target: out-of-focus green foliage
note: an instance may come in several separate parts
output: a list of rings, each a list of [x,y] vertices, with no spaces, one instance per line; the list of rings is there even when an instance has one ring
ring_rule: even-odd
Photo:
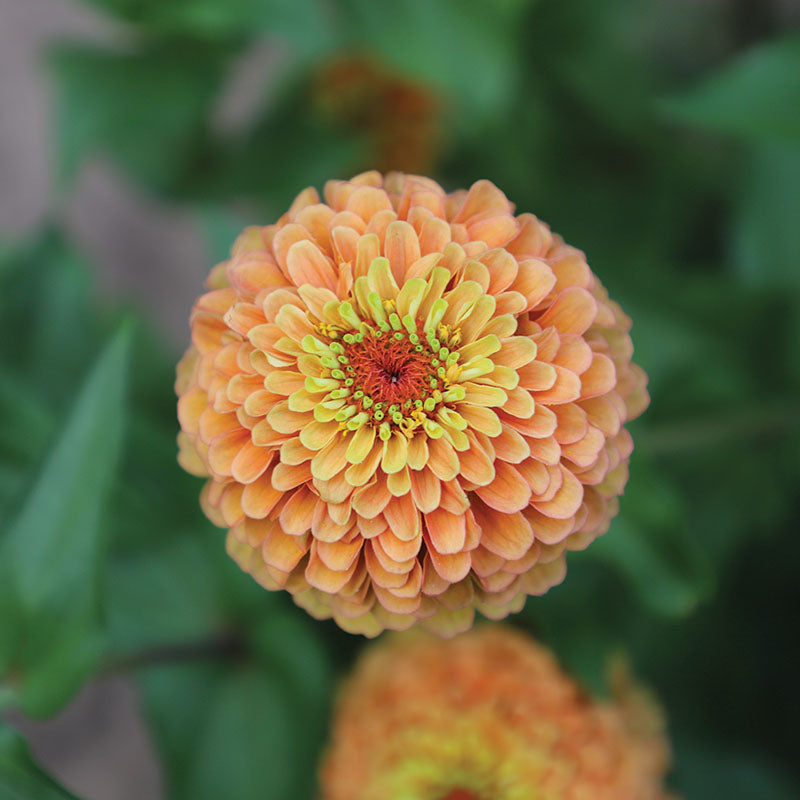
[[[4,724],[0,723],[0,791],[6,800],[26,800],[31,797],[40,800],[77,800],[74,795],[60,787],[40,769],[31,757],[22,738]]]
[[[622,511],[605,537],[569,558],[568,579],[542,598],[532,598],[513,622],[544,640],[587,685],[602,693],[609,656],[623,650],[665,704],[677,761],[672,783],[687,799],[776,800],[800,795],[795,747],[800,653],[790,614],[800,601],[797,487],[800,467],[800,42],[772,4],[665,4],[620,0],[503,0],[499,2],[323,0],[284,3],[277,0],[89,0],[120,27],[116,48],[64,42],[47,59],[54,90],[54,152],[61,181],[49,229],[0,250],[0,703],[37,715],[53,714],[90,675],[116,670],[135,676],[170,798],[260,798],[311,799],[335,684],[365,642],[308,617],[284,596],[267,593],[225,557],[223,538],[198,509],[199,483],[175,464],[174,360],[178,357],[132,315],[96,302],[84,260],[66,241],[57,212],[87,160],[103,155],[144,191],[194,213],[207,238],[209,267],[222,257],[242,224],[272,221],[305,185],[347,175],[402,154],[385,139],[408,122],[399,103],[382,101],[380,79],[403,88],[428,117],[430,136],[407,157],[451,190],[485,176],[498,184],[522,211],[533,211],[586,253],[594,270],[633,319],[636,359],[649,372],[652,407],[632,427],[636,445]],[[266,40],[278,54],[248,118],[226,128],[219,108],[243,61]],[[62,797],[33,766],[14,734],[0,733],[0,787],[24,798]],[[357,88],[331,79],[340,62],[356,63]]]

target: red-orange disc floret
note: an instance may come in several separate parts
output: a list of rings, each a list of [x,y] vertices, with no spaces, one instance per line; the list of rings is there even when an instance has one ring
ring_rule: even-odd
[[[387,628],[403,629],[418,622],[447,636],[471,626],[475,608],[494,619],[519,609],[530,594],[541,594],[564,578],[566,550],[583,548],[607,529],[625,484],[632,439],[623,425],[647,407],[646,376],[631,360],[630,322],[590,270],[582,252],[567,245],[532,214],[517,215],[504,194],[487,180],[451,195],[426,177],[372,173],[326,184],[324,203],[313,189],[304,190],[275,225],[247,228],[235,243],[229,260],[215,267],[191,317],[192,344],[178,368],[181,464],[208,479],[200,500],[209,519],[228,530],[228,553],[268,589],[286,588],[313,616],[334,618],[344,629],[372,636]]]

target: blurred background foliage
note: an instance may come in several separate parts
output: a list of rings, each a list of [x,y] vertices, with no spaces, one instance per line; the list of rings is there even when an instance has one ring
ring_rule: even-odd
[[[99,300],[87,262],[62,224],[71,188],[87,161],[103,156],[142,192],[189,212],[204,232],[208,266],[222,258],[242,225],[273,221],[301,188],[372,167],[429,173],[451,189],[490,177],[523,210],[532,210],[587,253],[594,270],[633,318],[636,358],[651,375],[652,407],[633,427],[637,444],[622,510],[608,535],[570,558],[567,581],[511,620],[545,641],[588,687],[602,694],[609,657],[623,651],[666,706],[677,761],[671,784],[687,798],[792,798],[800,796],[797,744],[798,599],[800,434],[800,14],[792,3],[741,0],[673,3],[575,0],[294,0],[86,0],[115,23],[113,46],[64,41],[45,55],[54,108],[52,141],[57,181],[46,225],[0,244],[0,707],[37,718],[58,714],[82,685],[101,675],[123,674],[135,680],[169,798],[311,799],[334,686],[366,642],[309,619],[284,596],[265,593],[224,556],[223,537],[198,511],[199,483],[176,466],[173,366],[178,354],[134,304]],[[37,767],[19,736],[0,722],[0,796],[37,799],[73,797]],[[273,55],[267,80],[250,95],[246,114],[223,114],[219,104],[253,54],[266,46]]]

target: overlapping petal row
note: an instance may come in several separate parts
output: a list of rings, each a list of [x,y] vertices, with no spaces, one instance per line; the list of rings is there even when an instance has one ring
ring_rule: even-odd
[[[332,617],[346,630],[372,636],[387,628],[404,629],[418,621],[446,636],[471,626],[475,608],[495,619],[521,608],[527,595],[542,593],[564,578],[566,549],[583,548],[607,529],[625,482],[632,441],[623,424],[646,407],[645,375],[631,360],[630,321],[608,296],[579,251],[568,246],[530,213],[517,216],[503,193],[487,180],[449,196],[429,178],[370,173],[326,184],[324,204],[313,189],[304,190],[276,225],[247,228],[234,245],[230,260],[215,267],[191,317],[192,344],[178,368],[181,463],[189,471],[209,478],[200,498],[208,518],[228,530],[228,552],[268,589],[286,588],[313,616]]]
[[[381,800],[385,798],[438,800],[667,800],[662,781],[670,759],[660,712],[646,694],[628,680],[619,681],[614,703],[598,703],[589,698],[559,667],[550,653],[523,635],[505,627],[492,624],[446,642],[420,633],[405,633],[369,648],[344,686],[335,710],[330,745],[321,769],[322,800]]]

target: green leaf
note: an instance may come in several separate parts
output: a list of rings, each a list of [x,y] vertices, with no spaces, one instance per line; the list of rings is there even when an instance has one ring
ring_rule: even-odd
[[[695,541],[689,536],[681,496],[666,477],[655,470],[639,455],[634,457],[631,467],[631,475],[622,504],[622,513],[612,521],[609,532],[595,541],[587,551],[587,556],[607,562],[629,581],[640,599],[650,610],[667,617],[686,617],[710,591],[711,578],[706,556]]]
[[[57,89],[57,141],[60,172],[65,181],[71,180],[85,157],[102,152],[111,156],[134,177],[147,185],[163,190],[171,187],[192,162],[203,139],[205,122],[215,95],[221,83],[227,53],[223,50],[195,47],[185,43],[179,49],[166,45],[152,46],[139,53],[120,53],[89,47],[62,47],[53,53],[51,63]]]
[[[139,553],[122,552],[109,566],[107,584],[109,637],[112,645],[121,652],[170,643],[195,640],[211,635],[221,616],[214,560],[226,558],[220,536],[204,542],[205,530],[178,537],[172,536],[160,544],[152,544]]]
[[[508,106],[515,80],[520,27],[518,23],[523,4],[511,2],[496,5],[489,14],[485,3],[474,0],[402,0],[392,3],[376,3],[371,0],[349,0],[343,3],[354,47],[370,50],[379,61],[387,63],[400,72],[453,96],[468,105],[471,113],[490,114]]]
[[[297,756],[302,746],[302,739],[283,685],[270,675],[248,669],[231,672],[219,687],[214,697],[209,699],[208,715],[200,735],[189,780],[187,797],[197,800],[251,800],[256,797],[269,796],[271,800],[297,800],[294,783],[297,777]]]
[[[39,768],[31,756],[23,739],[12,729],[0,722],[0,796],[5,800],[78,800],[75,796],[64,789]]]
[[[49,714],[69,697],[96,654],[98,579],[102,549],[101,515],[119,460],[125,414],[125,392],[130,326],[124,323],[109,342],[85,382],[71,412],[31,488],[23,508],[0,542],[0,615],[17,634],[0,638],[0,669],[11,669],[24,710],[33,714]],[[29,690],[43,676],[42,686],[34,692]]]
[[[171,0],[167,3],[157,0],[88,0],[104,10],[163,33],[186,35],[208,39],[230,37],[235,35],[258,36],[268,35],[284,37],[307,54],[316,53],[330,42],[331,29],[324,4],[319,0],[295,0],[290,3],[279,0],[189,0]]]
[[[665,114],[683,122],[720,132],[758,140],[777,140],[800,143],[800,36],[796,35],[759,46],[736,59],[687,92],[661,101],[660,106]]]
[[[762,147],[754,153],[731,225],[730,236],[732,260],[738,274],[747,285],[800,288],[800,156],[800,148]],[[796,105],[800,107],[800,93]],[[797,71],[800,76],[800,63]]]

